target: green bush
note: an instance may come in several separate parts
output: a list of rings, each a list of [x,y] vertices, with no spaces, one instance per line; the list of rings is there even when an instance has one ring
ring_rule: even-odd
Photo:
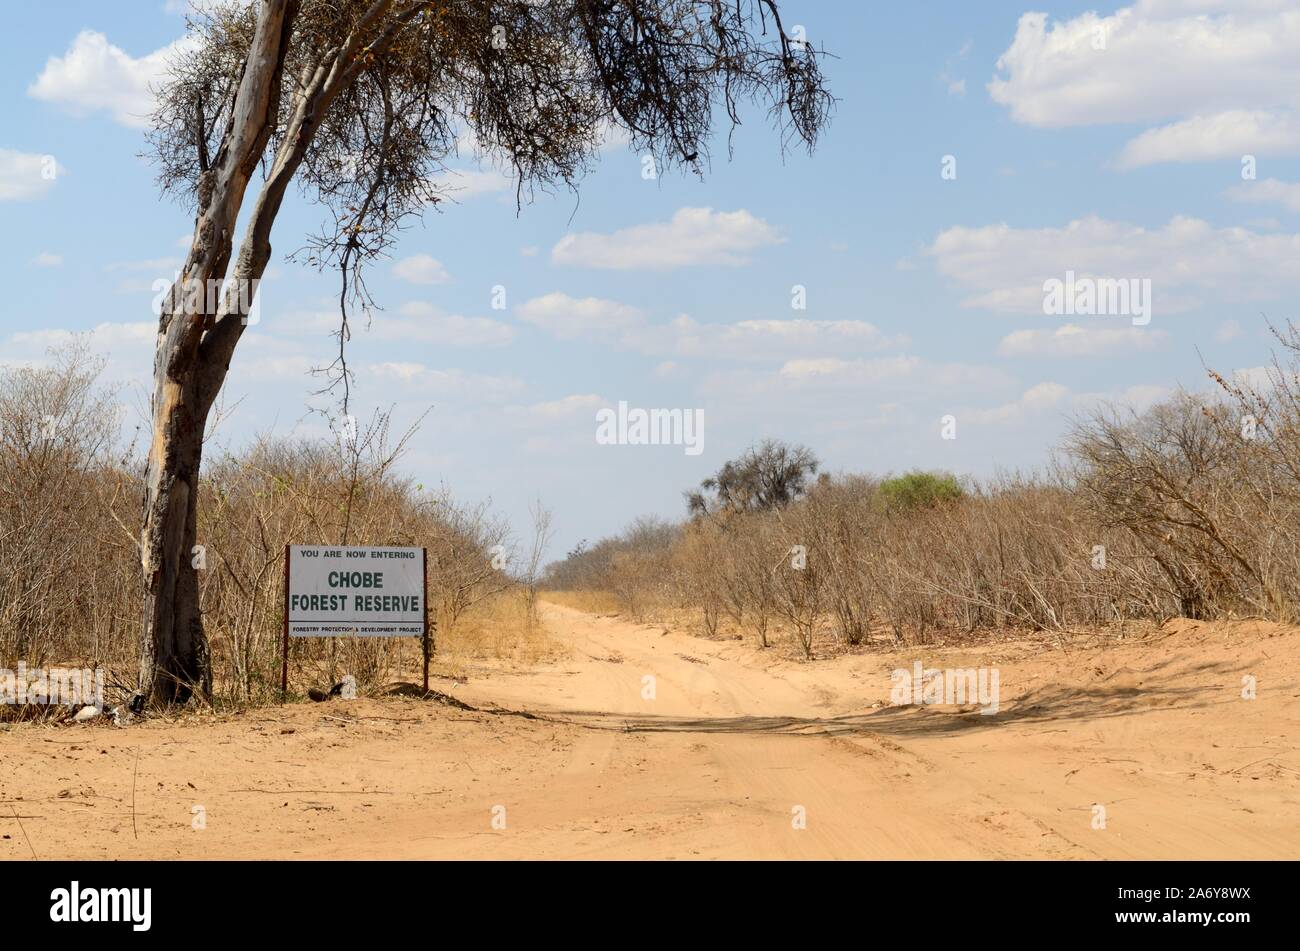
[[[963,491],[956,478],[951,474],[916,471],[882,481],[878,490],[881,498],[889,509],[907,511],[922,508],[931,508],[944,503],[954,502],[962,497]]]

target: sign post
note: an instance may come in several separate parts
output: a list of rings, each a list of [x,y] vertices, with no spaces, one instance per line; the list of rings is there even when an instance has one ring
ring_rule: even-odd
[[[286,544],[284,558],[284,611],[282,657],[281,687],[282,703],[287,699],[288,654],[289,644],[289,597],[290,575],[290,546]]]
[[[423,692],[426,696],[429,692],[430,637],[428,618],[428,586],[427,577],[428,573],[427,554],[427,548],[423,548],[422,553],[424,608],[424,632],[422,638],[423,666]]]
[[[427,549],[374,546],[359,547],[291,545],[286,547],[285,574],[283,653],[281,683],[282,695],[287,695],[288,650],[291,637],[360,636],[364,637],[419,636],[422,640],[425,690],[427,694],[430,644],[427,598]]]

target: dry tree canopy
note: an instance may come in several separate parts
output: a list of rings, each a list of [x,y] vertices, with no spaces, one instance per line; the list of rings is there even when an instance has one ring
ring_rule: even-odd
[[[520,200],[538,187],[576,182],[612,127],[623,129],[635,149],[653,154],[661,165],[701,169],[707,162],[715,108],[722,108],[732,129],[745,99],[766,104],[783,140],[813,146],[833,104],[819,68],[824,53],[787,33],[775,0],[300,0],[290,4],[291,23],[278,82],[279,101],[261,158],[264,169],[285,151],[285,136],[310,134],[297,176],[303,192],[327,206],[331,220],[303,249],[306,261],[352,272],[354,295],[358,264],[383,252],[405,219],[438,202],[436,175],[466,139],[516,173]],[[255,34],[260,3],[215,0],[190,17],[190,42],[182,47],[162,93],[150,143],[163,189],[203,207],[205,182],[231,123],[235,98]],[[293,119],[323,103],[325,107],[308,127]]]

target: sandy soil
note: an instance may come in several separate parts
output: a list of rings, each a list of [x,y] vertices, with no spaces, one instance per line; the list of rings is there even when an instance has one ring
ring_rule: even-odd
[[[307,857],[466,858],[1292,858],[1300,856],[1300,629],[1253,622],[1207,625],[1177,620],[1143,641],[1061,650],[1012,643],[965,651],[907,651],[798,663],[734,642],[716,642],[549,604],[543,609],[553,637],[570,647],[566,659],[528,671],[475,671],[466,685],[440,681],[438,687],[477,707],[529,712],[530,717],[402,699],[297,704],[227,716],[150,722],[126,728],[20,725],[0,734],[0,858]],[[1002,706],[994,717],[951,706],[889,707],[890,671],[919,659],[928,667],[998,667]],[[1241,698],[1245,675],[1257,678],[1257,700]],[[1106,809],[1105,828],[1094,828],[1097,804]],[[654,677],[654,699],[645,698],[646,676]]]

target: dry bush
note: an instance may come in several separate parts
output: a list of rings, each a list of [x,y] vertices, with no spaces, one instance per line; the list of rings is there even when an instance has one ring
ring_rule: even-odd
[[[224,457],[208,467],[198,538],[208,547],[209,570],[202,575],[202,603],[219,669],[228,671],[232,699],[258,701],[277,687],[284,547],[288,544],[367,544],[428,548],[429,605],[435,626],[434,645],[470,622],[478,606],[515,587],[500,556],[509,540],[507,527],[485,504],[459,505],[445,487],[433,492],[394,472],[406,437],[390,439],[387,416],[378,413],[364,432],[329,443],[261,441],[246,453]],[[308,677],[333,682],[346,672],[353,674],[364,687],[380,683],[394,675],[396,659],[409,647],[401,638],[328,638],[291,640],[291,663],[307,669]]]
[[[1276,332],[1282,351],[1267,374],[1228,380],[1211,371],[1217,392],[1180,394],[1143,412],[1105,406],[1075,422],[1060,460],[1043,473],[958,483],[949,476],[920,473],[879,481],[857,475],[808,479],[818,463],[810,454],[799,455],[800,486],[761,505],[763,460],[794,459],[787,446],[765,442],[687,495],[690,518],[675,535],[662,529],[670,551],[628,545],[622,537],[602,542],[553,568],[581,590],[612,590],[641,613],[696,612],[711,635],[723,615],[766,647],[774,624],[785,630],[798,652],[808,657],[826,634],[843,650],[876,643],[926,643],[938,637],[1041,631],[1062,635],[1105,630],[1123,634],[1127,627],[1181,615],[1198,618],[1252,615],[1292,622],[1300,613],[1300,334],[1292,327]],[[792,547],[804,546],[808,564],[801,570],[790,564]]]
[[[428,547],[430,599],[439,638],[465,655],[531,656],[544,641],[537,623],[517,624],[513,612],[516,584],[496,555],[508,547],[508,527],[484,504],[462,505],[444,488],[432,492],[397,473],[396,464],[411,431],[394,438],[387,414],[377,412],[367,427],[323,441],[260,439],[243,452],[211,452],[201,491],[198,529],[201,603],[212,646],[216,702],[254,703],[278,699],[286,544],[364,544]],[[80,344],[54,355],[48,367],[0,370],[0,665],[103,667],[129,693],[138,667],[142,586],[136,530],[142,488],[133,446],[121,444],[115,397],[97,384],[99,366]],[[328,638],[291,641],[291,672],[294,683],[333,681],[350,672],[363,687],[378,685],[419,660],[420,646],[408,638]]]
[[[696,619],[704,636],[716,638],[726,605],[725,598],[727,573],[725,561],[728,542],[723,529],[710,519],[700,519],[686,526],[672,550],[672,575],[679,603],[689,605],[698,612]],[[637,578],[638,572],[629,570],[626,577]]]
[[[765,648],[770,646],[769,635],[777,609],[777,591],[776,572],[787,557],[788,551],[782,548],[773,519],[750,519],[745,531],[734,531],[727,547],[728,586],[733,592],[731,596],[738,604],[736,620],[739,627],[753,635],[759,646]],[[779,557],[774,559],[774,552],[779,551]]]
[[[529,599],[526,588],[521,585],[492,595],[479,603],[440,637],[437,665],[439,670],[456,674],[463,673],[468,665],[487,659],[502,661],[521,666],[528,666],[557,655],[558,647],[549,637]]]
[[[1273,449],[1259,445],[1267,436],[1243,437],[1241,416],[1231,404],[1213,397],[1181,394],[1141,415],[1112,410],[1099,412],[1076,427],[1070,448],[1080,464],[1080,485],[1101,525],[1122,529],[1159,573],[1152,582],[1169,605],[1168,613],[1203,619],[1231,612],[1257,614],[1277,619],[1289,619],[1298,592],[1295,583],[1296,535],[1290,528],[1298,511],[1293,486]],[[1281,428],[1291,424],[1285,418],[1272,417]]]
[[[671,558],[681,532],[680,527],[652,517],[638,519],[620,535],[602,540],[590,548],[581,543],[562,560],[548,565],[542,575],[541,586],[552,591],[591,590],[609,592],[618,600],[619,612],[643,620],[656,607],[674,602],[672,592],[676,583]]]
[[[49,366],[0,370],[0,664],[11,669],[19,659],[37,666],[63,662],[92,667],[121,654],[118,649],[138,623],[138,607],[126,604],[120,594],[138,585],[133,535],[112,517],[139,497],[113,453],[117,450],[118,412],[113,395],[96,387],[100,366],[79,342],[54,356]]]
[[[804,511],[804,545],[816,554],[824,607],[834,619],[837,638],[847,646],[858,646],[869,637],[873,599],[873,586],[869,570],[864,570],[873,559],[872,542],[878,535],[878,505],[874,500],[879,487],[869,480],[851,477],[837,483],[826,479],[812,492],[801,507]]]
[[[522,579],[525,610],[531,626],[539,623],[538,602],[545,554],[553,536],[552,513],[545,509],[539,499],[529,508],[532,521],[532,538],[522,569]]]

